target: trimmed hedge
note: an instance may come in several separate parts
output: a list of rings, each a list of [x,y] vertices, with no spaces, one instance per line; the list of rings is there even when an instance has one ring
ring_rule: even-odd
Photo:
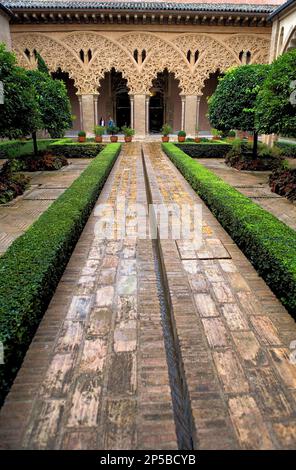
[[[281,150],[282,155],[289,158],[296,158],[296,144],[284,142],[276,142],[275,145],[277,147]]]
[[[69,142],[64,140],[61,140],[51,144],[48,149],[50,152],[57,156],[63,156],[67,158],[94,158],[104,147],[103,145],[93,142],[87,142],[83,143],[73,142],[74,141]]]
[[[4,345],[4,354],[5,364],[0,366],[0,398],[3,400],[21,363],[27,348],[55,290],[73,250],[101,190],[120,151],[121,144],[109,144],[90,164],[84,171],[73,183],[40,217],[25,233],[14,242],[0,259],[0,340]]]
[[[33,140],[26,141],[16,140],[12,140],[10,141],[4,141],[0,142],[0,159],[4,159],[17,158],[17,157],[33,153]],[[58,139],[38,139],[38,150],[44,150],[51,144]]]
[[[188,155],[193,158],[224,158],[229,151],[232,147],[232,145],[224,142],[214,141],[213,142],[189,143],[185,143],[175,144],[176,146]]]
[[[163,149],[193,188],[206,203],[216,217],[246,255],[260,274],[289,311],[294,317],[296,313],[296,232],[232,187],[205,167],[189,157],[173,144],[162,144]]]

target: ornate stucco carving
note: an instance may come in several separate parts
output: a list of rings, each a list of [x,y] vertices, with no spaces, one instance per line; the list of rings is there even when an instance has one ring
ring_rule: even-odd
[[[127,79],[130,93],[144,93],[148,94],[154,78],[166,68],[173,73],[178,80],[182,95],[201,94],[205,79],[216,70],[224,71],[229,67],[240,64],[239,55],[241,51],[251,51],[251,62],[268,62],[269,39],[258,35],[231,34],[215,37],[209,34],[183,34],[175,37],[171,40],[160,35],[142,32],[133,32],[127,33],[116,39],[110,38],[99,32],[78,32],[66,33],[58,38],[49,33],[13,34],[13,47],[16,53],[19,64],[27,68],[34,68],[36,64],[32,52],[35,48],[43,57],[51,71],[61,70],[69,73],[70,78],[74,79],[79,94],[97,93],[100,81],[112,67],[121,72],[123,77]],[[32,57],[27,57],[29,51]]]

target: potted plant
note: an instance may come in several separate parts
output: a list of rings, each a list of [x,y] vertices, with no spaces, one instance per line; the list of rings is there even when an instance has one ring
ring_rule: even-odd
[[[164,124],[162,127],[161,131],[162,133],[162,142],[169,142],[169,135],[172,131],[172,127],[168,124]]]
[[[123,134],[124,132],[124,136],[125,142],[131,142],[133,137],[135,133],[134,129],[131,128],[126,126],[123,126],[122,129]]]
[[[199,143],[201,140],[202,139],[198,136],[199,130],[198,126],[197,128],[196,126],[196,133],[194,141],[197,143]]]
[[[236,132],[234,130],[230,130],[228,133],[228,140],[232,141],[234,140],[236,136]]]
[[[219,135],[221,134],[219,130],[212,128],[211,131],[212,136],[212,140],[220,140],[221,136]]]
[[[86,132],[81,130],[81,131],[78,132],[78,142],[85,142],[86,140]]]
[[[113,143],[118,141],[118,136],[116,134],[118,133],[119,129],[118,127],[113,124],[113,125],[107,127],[107,131],[109,135],[110,133],[110,141],[113,142]]]
[[[105,131],[105,128],[106,127],[97,125],[94,129],[95,139],[96,142],[101,143],[103,138],[104,137],[102,137]]]
[[[186,136],[186,132],[184,130],[180,130],[178,133],[178,142],[185,142]]]

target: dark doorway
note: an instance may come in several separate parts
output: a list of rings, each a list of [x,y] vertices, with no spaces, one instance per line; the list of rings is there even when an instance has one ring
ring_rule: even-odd
[[[128,93],[127,80],[123,78],[121,73],[114,70],[116,69],[111,69],[111,88],[114,110],[114,117],[116,124],[119,128],[126,126],[130,127],[131,122],[130,98]]]
[[[152,86],[150,89],[149,112],[149,133],[160,133],[161,129],[167,118],[166,113],[166,103],[168,92],[168,82],[169,74],[166,68],[163,72],[158,73],[156,78],[152,82]]]
[[[154,96],[150,96],[149,107],[149,132],[152,133],[160,133],[162,127],[164,123],[164,102],[163,95],[160,91],[156,91]]]
[[[73,118],[72,130],[81,130],[81,124],[80,109],[79,102],[77,94],[77,88],[75,87],[75,83],[73,79],[70,79],[68,73],[61,71],[61,69],[56,70],[58,71],[52,73],[52,78],[62,80],[65,84],[70,101]]]

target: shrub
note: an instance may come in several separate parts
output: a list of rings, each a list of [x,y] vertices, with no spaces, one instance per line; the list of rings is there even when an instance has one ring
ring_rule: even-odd
[[[0,158],[6,159],[11,158],[15,158],[23,155],[32,154],[33,150],[33,144],[32,140],[25,141],[17,140],[13,140],[7,141],[0,142]],[[43,150],[47,148],[50,144],[57,141],[59,139],[38,139],[38,146],[39,150]],[[70,140],[72,139],[64,139],[64,141]]]
[[[120,144],[109,144],[90,164],[65,192],[54,202],[25,233],[14,242],[0,259],[0,341],[4,343],[5,363],[0,369],[1,399],[5,395],[20,365],[28,346],[53,294],[77,241],[94,205],[100,191],[120,151]]]
[[[193,188],[206,203],[222,225],[246,255],[284,305],[292,314],[296,315],[296,232],[289,227],[222,180],[212,172],[188,156],[173,144],[163,144],[163,149]]]
[[[94,158],[104,147],[103,145],[92,142],[83,142],[85,143],[71,142],[62,140],[54,143],[50,145],[48,149],[53,155],[62,156],[69,158]]]
[[[123,126],[122,129],[123,134],[127,137],[131,137],[134,136],[135,132],[135,130],[129,127],[125,126]]]
[[[119,128],[115,125],[111,125],[107,127],[107,133],[111,135],[114,135],[118,133],[119,132]]]
[[[283,159],[280,155],[280,150],[275,147],[271,148],[261,143],[258,144],[258,157],[254,159],[252,145],[247,142],[239,140],[234,140],[231,150],[227,154],[225,160],[226,164],[239,170],[262,171],[271,170],[280,167],[283,163]]]
[[[95,126],[94,130],[94,134],[97,136],[103,136],[104,132],[105,134],[106,128],[104,126],[100,126],[98,125],[96,126]]]
[[[269,180],[269,184],[272,191],[280,195],[287,197],[289,200],[294,201],[296,200],[296,169],[291,169],[285,168],[287,169],[280,169],[276,170],[270,175]]]
[[[178,137],[186,137],[186,132],[184,130],[180,130],[178,133]]]
[[[86,137],[86,132],[82,130],[78,132],[78,137]]]
[[[217,141],[206,141],[208,142],[192,143],[186,143],[174,144],[179,148],[188,155],[194,158],[224,158],[231,148],[231,144],[226,143]]]
[[[6,203],[12,200],[16,197],[20,195],[25,191],[29,184],[30,179],[26,176],[22,174],[12,173],[7,173],[3,170],[0,174],[0,204]]]
[[[289,143],[283,142],[276,142],[275,145],[277,147],[281,150],[281,154],[286,157],[289,158],[296,158],[296,144]]]
[[[163,136],[165,136],[165,137],[169,135],[172,131],[172,127],[168,124],[164,124],[162,127],[161,131]]]

